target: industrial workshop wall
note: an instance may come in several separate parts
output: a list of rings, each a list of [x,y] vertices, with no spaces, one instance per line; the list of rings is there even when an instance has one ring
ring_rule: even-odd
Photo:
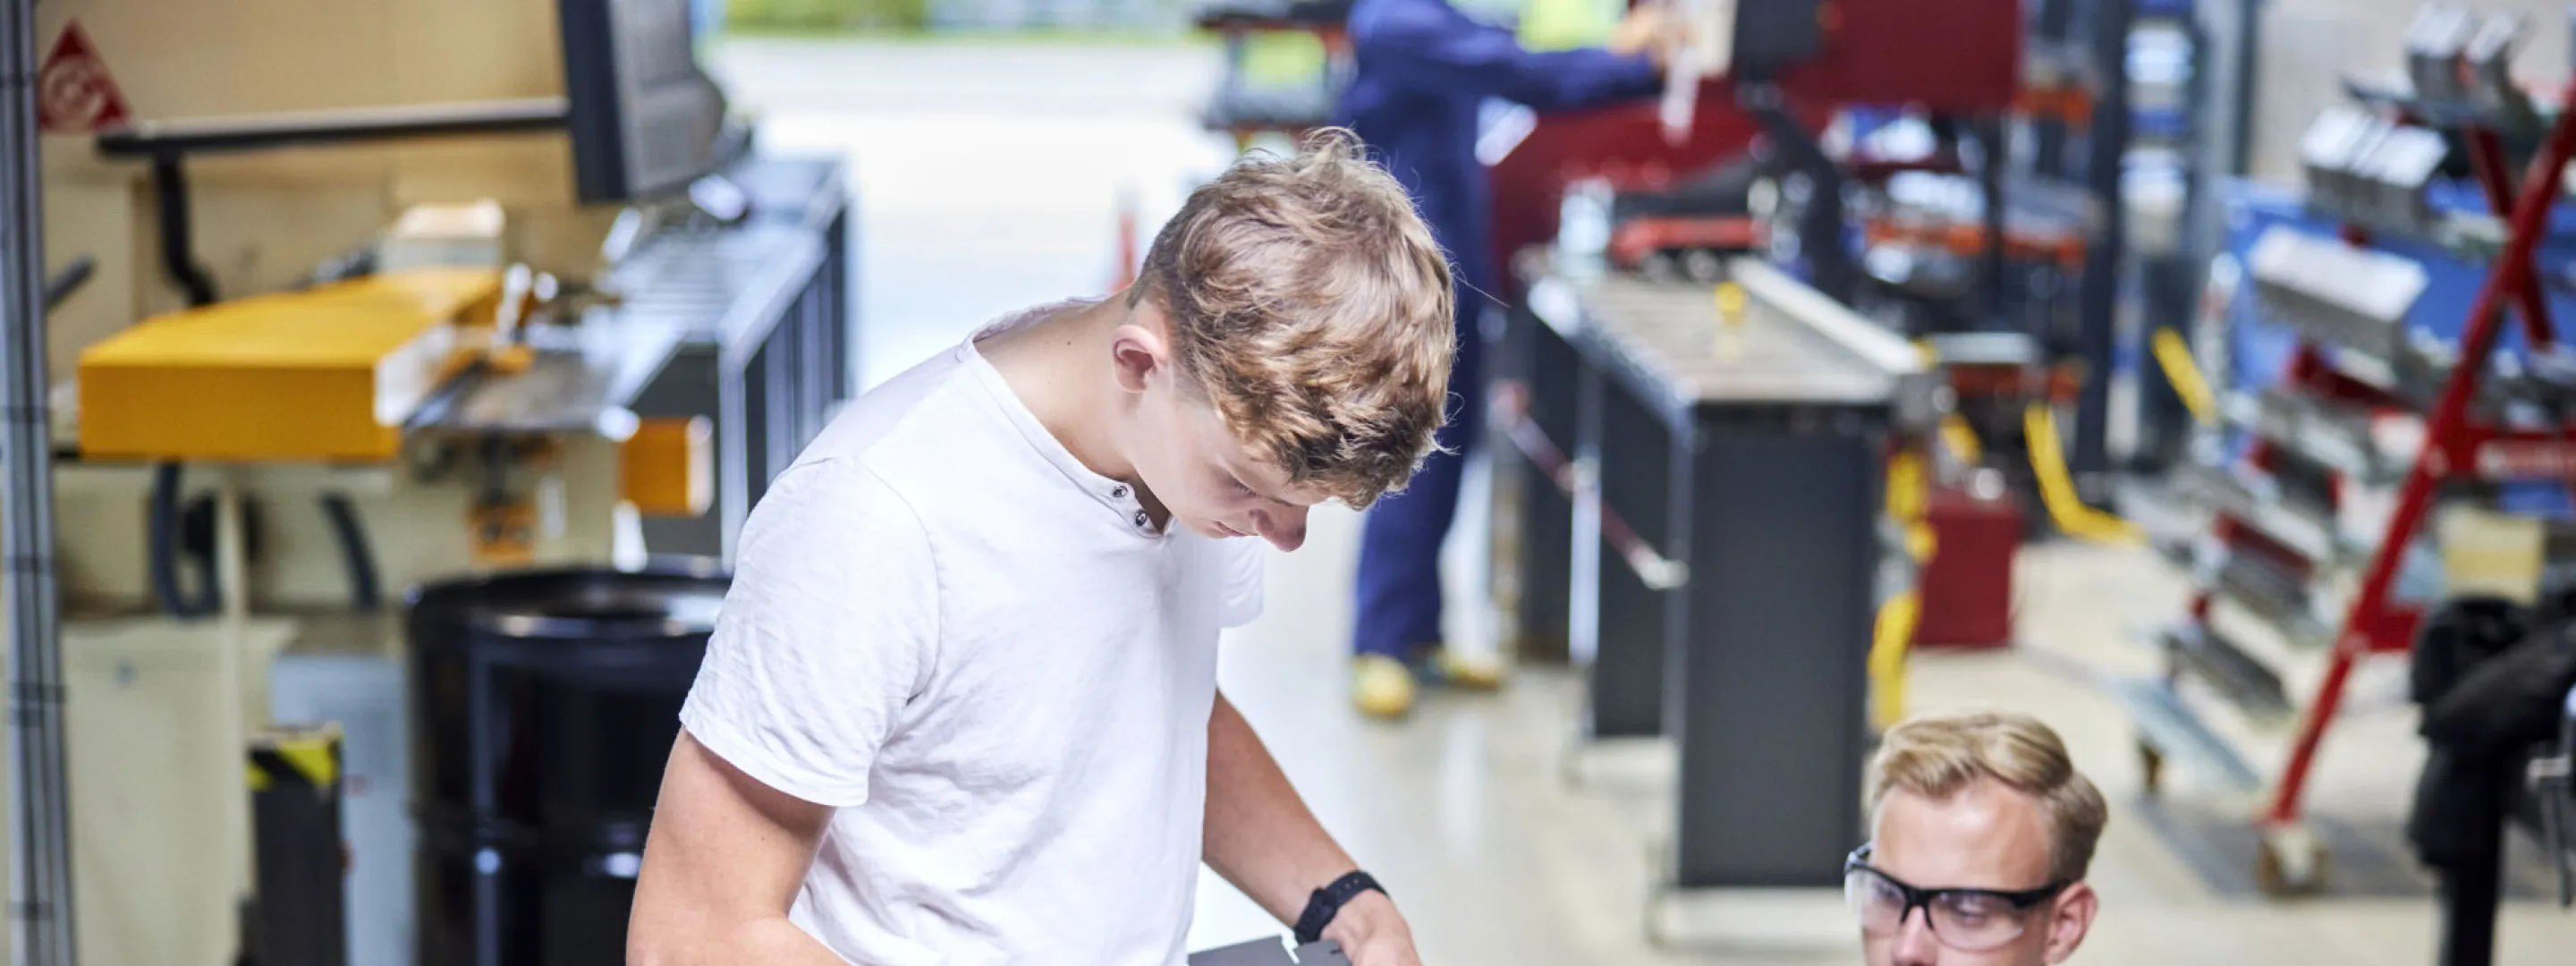
[[[80,349],[142,317],[182,305],[159,267],[152,195],[141,163],[103,159],[93,147],[94,132],[122,120],[157,121],[562,95],[562,69],[555,0],[49,0],[37,9],[44,95],[48,266],[56,269],[82,254],[98,260],[95,279],[52,317],[50,357],[55,379],[68,378]],[[575,209],[568,143],[560,135],[521,135],[503,139],[405,144],[390,148],[317,148],[189,161],[196,251],[225,296],[287,287],[324,260],[359,246],[409,204],[495,198],[509,208],[513,250],[551,270],[584,270],[611,213]]]

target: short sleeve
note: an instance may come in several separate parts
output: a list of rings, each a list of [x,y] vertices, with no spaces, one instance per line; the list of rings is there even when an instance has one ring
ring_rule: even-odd
[[[737,551],[734,575],[699,672],[681,712],[681,723],[699,743],[741,771],[779,791],[816,804],[849,808],[867,801],[871,769],[906,705],[918,694],[935,660],[937,635],[936,573],[927,532],[907,503],[879,477],[855,461],[836,460],[796,467],[779,477],[747,520]]]
[[[1221,627],[1232,628],[1248,625],[1260,616],[1264,606],[1265,546],[1262,540],[1251,538],[1237,538],[1220,542],[1226,577],[1224,583],[1225,595]]]

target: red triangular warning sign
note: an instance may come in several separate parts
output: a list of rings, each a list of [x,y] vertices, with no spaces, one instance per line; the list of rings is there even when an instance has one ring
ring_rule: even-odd
[[[37,89],[40,129],[47,134],[88,134],[127,123],[131,119],[128,106],[101,57],[75,19],[67,23],[39,70]]]

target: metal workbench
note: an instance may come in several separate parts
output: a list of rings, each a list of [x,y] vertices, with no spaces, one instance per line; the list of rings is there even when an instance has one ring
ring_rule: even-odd
[[[825,248],[816,311],[822,318],[838,320],[838,324],[820,326],[815,334],[816,359],[830,370],[817,376],[828,389],[827,397],[837,402],[850,399],[857,393],[856,302],[852,300],[857,248],[856,209],[847,180],[848,164],[838,157],[752,154],[727,172],[750,199],[752,221],[797,227],[818,233]]]
[[[611,275],[623,298],[614,311],[633,323],[649,320],[681,331],[679,350],[634,403],[637,416],[713,416],[718,467],[714,507],[704,517],[648,520],[644,537],[650,551],[730,559],[742,522],[773,479],[819,431],[836,401],[834,345],[847,323],[825,310],[842,300],[829,294],[823,269],[826,247],[816,233],[799,228],[755,223],[718,231],[674,233],[639,250]]]
[[[531,329],[540,354],[530,370],[506,377],[467,378],[422,409],[412,424],[464,431],[523,432],[589,428],[602,412],[631,411],[636,417],[707,417],[714,423],[717,473],[714,506],[701,517],[645,519],[644,536],[649,553],[729,559],[741,524],[770,483],[820,431],[854,387],[849,210],[840,160],[752,155],[725,172],[749,199],[750,215],[735,226],[670,228],[646,239],[605,275],[602,286],[615,299],[588,309],[577,327]]]
[[[1867,739],[1867,655],[1887,545],[1882,520],[1883,467],[1894,430],[1930,419],[1933,385],[1913,347],[1772,268],[1748,261],[1729,267],[1747,298],[1728,325],[1709,286],[1541,275],[1508,328],[1497,372],[1525,387],[1527,419],[1498,418],[1504,474],[1522,473],[1521,493],[1542,492],[1544,477],[1573,482],[1571,539],[1561,558],[1524,523],[1513,569],[1522,585],[1559,571],[1570,587],[1566,618],[1571,652],[1589,668],[1585,730],[1594,737],[1666,734],[1678,748],[1677,817],[1664,884],[1673,889],[1839,887],[1842,858],[1863,835],[1861,774]],[[1550,435],[1572,429],[1574,456],[1567,471],[1549,472]]]

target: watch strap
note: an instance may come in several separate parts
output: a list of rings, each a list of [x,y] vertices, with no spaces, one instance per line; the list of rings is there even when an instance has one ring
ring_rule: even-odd
[[[1314,891],[1295,927],[1295,939],[1300,945],[1317,943],[1342,906],[1364,892],[1373,891],[1386,894],[1382,886],[1366,872],[1353,871]]]

